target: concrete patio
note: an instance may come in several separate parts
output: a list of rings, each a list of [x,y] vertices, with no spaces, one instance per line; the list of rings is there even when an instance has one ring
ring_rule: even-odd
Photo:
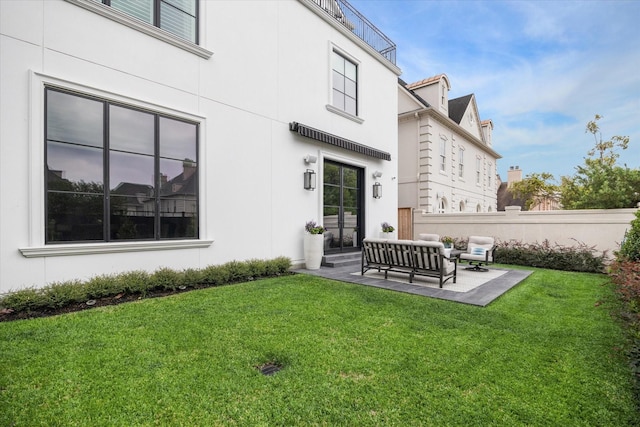
[[[333,266],[322,265],[318,270],[300,269],[295,271],[300,273],[313,275],[344,282],[368,286],[457,302],[480,306],[486,306],[503,294],[527,278],[533,272],[528,270],[508,270],[490,266],[490,272],[481,272],[465,270],[466,264],[458,264],[457,284],[450,280],[444,284],[442,289],[438,287],[438,279],[423,277],[416,277],[411,285],[408,280],[408,274],[396,273],[389,273],[388,278],[384,280],[384,274],[376,271],[369,271],[363,275],[360,274],[359,252],[348,256],[325,257],[325,263]],[[332,262],[333,257],[336,261]]]

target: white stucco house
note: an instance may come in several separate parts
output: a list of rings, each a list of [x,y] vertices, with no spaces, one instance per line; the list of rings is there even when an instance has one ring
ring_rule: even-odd
[[[268,259],[286,255],[296,264],[302,264],[304,224],[311,219],[330,227],[329,252],[353,250],[364,236],[377,234],[382,221],[393,221],[397,211],[397,189],[392,182],[397,173],[397,79],[401,71],[395,64],[395,45],[343,0],[248,1],[156,0],[136,3],[112,0],[1,0],[0,5],[0,293],[53,282],[135,270],[199,268],[232,260]],[[372,197],[375,182],[383,189],[381,198]]]
[[[474,94],[449,100],[450,82],[445,73],[413,83],[408,84],[399,79],[398,88],[398,146],[399,166],[398,179],[399,207],[417,209],[429,214],[460,212],[493,212],[497,210],[497,162],[501,157],[492,147],[492,134],[493,124],[491,120],[481,120]]]

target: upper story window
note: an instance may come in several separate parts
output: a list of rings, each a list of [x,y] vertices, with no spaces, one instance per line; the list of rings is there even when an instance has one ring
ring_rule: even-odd
[[[476,159],[476,184],[479,185],[481,184],[481,159],[482,158],[478,157]]]
[[[447,147],[446,140],[447,139],[441,138],[440,143],[440,165],[439,167],[441,172],[445,172],[446,170],[446,151]]]
[[[458,153],[458,174],[460,178],[464,178],[464,149],[460,146]]]
[[[197,146],[198,124],[88,96],[47,88],[45,92],[45,219],[46,243],[88,242],[108,242],[130,240],[198,239],[198,171]]]
[[[198,45],[198,0],[95,0],[145,22],[160,28],[168,32]]]
[[[332,77],[333,93],[332,100],[334,107],[356,117],[358,113],[357,96],[358,68],[356,64],[343,56],[334,51],[332,54]]]

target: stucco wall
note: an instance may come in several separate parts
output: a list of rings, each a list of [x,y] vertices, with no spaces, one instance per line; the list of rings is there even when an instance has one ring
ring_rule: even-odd
[[[235,260],[289,256],[295,264],[302,262],[304,225],[307,220],[322,221],[322,159],[333,159],[365,169],[365,232],[377,236],[380,222],[396,217],[397,201],[397,71],[383,64],[347,32],[343,34],[301,1],[220,2],[200,1],[200,47],[213,53],[209,58],[198,55],[65,0],[32,0],[0,2],[0,231],[0,293],[22,287],[138,269],[151,271],[160,267],[193,268]],[[74,244],[55,245],[66,254],[54,254],[44,242],[44,88],[47,84],[200,123],[199,154],[200,245],[192,245],[192,241]],[[359,123],[326,109],[331,102],[331,52],[335,47],[349,55],[359,64]],[[391,154],[391,161],[380,160],[300,136],[288,130],[293,120]],[[304,155],[317,155],[318,188],[314,192],[303,189]],[[382,171],[383,199],[372,199],[373,172]]]
[[[573,210],[538,212],[520,211],[520,207],[507,207],[505,212],[466,214],[424,214],[419,210],[414,210],[414,239],[421,233],[433,233],[465,239],[470,235],[491,236],[502,241],[514,240],[526,243],[541,243],[545,240],[565,246],[573,246],[580,242],[594,247],[601,252],[607,251],[610,257],[614,250],[618,250],[626,230],[630,228],[630,223],[635,217],[636,209],[586,210]]]

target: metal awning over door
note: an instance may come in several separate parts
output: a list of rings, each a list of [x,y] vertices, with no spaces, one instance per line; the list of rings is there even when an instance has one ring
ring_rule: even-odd
[[[390,153],[375,149],[359,143],[342,138],[320,130],[295,122],[289,123],[290,131],[296,132],[302,136],[306,137],[348,150],[368,156],[389,161],[392,159]]]

